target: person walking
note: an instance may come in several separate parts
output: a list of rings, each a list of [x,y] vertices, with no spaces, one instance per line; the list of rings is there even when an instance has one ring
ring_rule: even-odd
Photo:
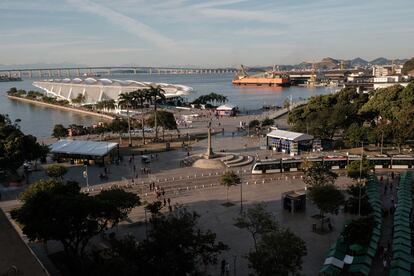
[[[221,263],[220,276],[224,276],[225,272],[225,269],[226,263],[225,259],[222,259]]]

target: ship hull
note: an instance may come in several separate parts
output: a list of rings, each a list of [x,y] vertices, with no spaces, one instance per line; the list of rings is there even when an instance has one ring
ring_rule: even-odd
[[[279,86],[285,87],[283,86],[290,86],[290,79],[288,78],[251,78],[245,77],[247,78],[237,79],[232,81],[233,86],[234,85],[241,86],[262,86],[266,87]]]

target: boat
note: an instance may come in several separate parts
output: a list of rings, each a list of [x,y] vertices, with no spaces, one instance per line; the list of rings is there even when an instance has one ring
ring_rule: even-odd
[[[248,75],[244,66],[241,64],[241,70],[236,75],[232,82],[233,85],[244,86],[262,86],[266,87],[279,86],[290,86],[291,82],[290,81],[289,75],[281,73],[276,71],[274,66],[273,70],[259,73],[252,75]]]

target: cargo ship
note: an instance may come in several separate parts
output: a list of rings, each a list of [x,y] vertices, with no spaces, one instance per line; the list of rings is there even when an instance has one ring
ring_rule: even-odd
[[[273,67],[273,70],[259,73],[252,75],[248,75],[244,66],[242,65],[239,73],[235,77],[232,82],[233,85],[244,86],[262,86],[266,87],[279,86],[290,86],[291,83],[288,75],[278,72]]]

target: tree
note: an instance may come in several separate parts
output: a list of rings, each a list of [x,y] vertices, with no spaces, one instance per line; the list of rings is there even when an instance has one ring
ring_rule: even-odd
[[[267,117],[261,122],[261,125],[262,127],[273,126],[274,122],[274,119],[271,119]]]
[[[158,99],[165,100],[165,91],[159,86],[150,86],[150,88],[146,90],[147,95],[151,98],[154,105],[154,119],[155,137],[155,141],[159,140],[158,139],[158,123],[157,114],[158,116],[157,109],[157,101]]]
[[[67,172],[68,171],[66,167],[58,164],[54,164],[49,166],[46,168],[46,173],[49,177],[57,179],[60,178],[61,181],[63,181],[63,177]]]
[[[366,215],[370,213],[372,209],[368,200],[368,198],[366,192],[366,186],[362,185],[362,183],[357,183],[359,184],[349,186],[346,192],[347,192],[349,196],[347,200],[346,201],[347,212],[351,213],[352,214],[358,214],[360,210],[360,215]]]
[[[148,125],[155,128],[162,127],[163,131],[163,141],[164,139],[164,133],[165,129],[172,130],[176,130],[177,126],[175,118],[173,113],[167,111],[159,110],[161,111],[157,111],[157,116],[155,116],[155,113],[150,116],[147,121]],[[158,124],[156,126],[155,121],[155,117],[157,117]]]
[[[260,127],[260,121],[256,119],[255,119],[251,121],[250,121],[248,125],[250,131],[250,129],[255,129]]]
[[[108,269],[115,272],[107,274],[126,275],[170,275],[174,276],[187,275],[202,275],[201,267],[211,264],[216,264],[218,256],[221,252],[228,250],[228,246],[221,242],[216,242],[216,234],[208,230],[201,230],[197,225],[199,215],[194,212],[190,212],[183,208],[179,209],[171,213],[157,217],[157,227],[150,230],[148,238],[138,243],[133,237],[128,237],[119,241],[114,240],[112,246],[108,253],[112,262]],[[109,263],[106,259],[101,264]],[[117,267],[120,270],[112,270]]]
[[[266,276],[279,275],[283,276],[296,273],[302,269],[302,257],[307,254],[307,250],[305,242],[288,229],[282,229],[278,231],[273,231],[270,233],[263,235],[257,246],[257,250],[249,252],[248,257],[249,267],[254,269],[258,276]]]
[[[313,187],[321,186],[326,185],[333,185],[337,179],[338,175],[332,171],[329,167],[325,165],[320,162],[312,162],[314,163],[305,162],[303,168],[304,172],[304,176],[303,180],[308,186]]]
[[[48,151],[47,147],[38,143],[36,137],[29,135],[25,135],[21,130],[17,119],[13,124],[8,115],[0,115],[0,167],[5,173],[15,175],[17,169],[23,165],[24,161],[36,160],[40,158],[45,158]]]
[[[80,105],[86,102],[86,96],[82,95],[84,94],[79,93],[76,97],[71,100],[72,103],[78,104]]]
[[[279,231],[279,226],[275,219],[273,215],[265,210],[265,205],[261,203],[255,205],[242,213],[239,217],[236,218],[235,222],[235,226],[244,229],[248,230],[252,236],[254,244],[255,250],[257,250],[257,244],[258,236],[263,236],[261,235],[267,234],[273,231]]]
[[[115,109],[116,105],[115,106],[115,101],[112,99],[108,99],[110,100],[103,100],[96,103],[95,107],[99,110],[110,110]]]
[[[318,207],[320,211],[321,223],[321,229],[323,229],[324,215],[326,213],[337,214],[341,205],[343,205],[345,198],[341,191],[337,189],[337,187],[331,184],[325,185],[319,185],[313,186],[309,188],[309,195],[311,199],[314,203]]]
[[[129,112],[131,108],[132,108],[136,105],[136,101],[132,93],[121,93],[118,98],[118,106],[120,106],[122,108],[126,108],[127,112],[128,122],[128,127],[129,143],[129,147],[133,146],[132,145],[131,131],[130,112]]]
[[[53,129],[53,131],[52,136],[58,139],[63,138],[61,137],[66,137],[67,135],[67,129],[61,124],[56,124]]]
[[[226,186],[227,190],[226,196],[227,202],[229,202],[228,197],[228,193],[230,186],[234,186],[241,183],[241,180],[239,176],[233,171],[227,171],[221,176],[220,181],[221,185],[222,185]]]
[[[373,229],[375,225],[375,221],[374,221],[373,217],[370,216],[366,217],[362,217],[354,220],[345,227],[343,233],[344,239],[347,244],[358,244],[362,246],[368,246],[370,241]]]
[[[408,60],[404,63],[402,70],[402,73],[406,75],[407,74],[411,71],[414,70],[414,58],[412,58]]]
[[[46,182],[38,182],[33,185],[29,192],[24,193],[22,197],[23,204],[19,209],[14,209],[11,213],[12,218],[22,225],[22,232],[32,241],[41,241],[56,240],[61,242],[67,256],[76,261],[76,263],[81,262],[81,257],[85,255],[85,250],[91,238],[114,226],[121,220],[125,218],[127,214],[131,209],[139,204],[139,197],[134,194],[118,189],[111,190],[96,196],[90,196],[80,191],[79,183],[73,182],[68,182],[65,184],[53,180]]]
[[[290,108],[290,100],[289,99],[285,99],[285,101],[283,103],[283,108],[288,109]]]
[[[355,180],[360,179],[367,179],[371,171],[374,167],[365,156],[362,161],[362,167],[361,165],[361,161],[357,160],[350,162],[347,168],[348,177],[349,177]]]

